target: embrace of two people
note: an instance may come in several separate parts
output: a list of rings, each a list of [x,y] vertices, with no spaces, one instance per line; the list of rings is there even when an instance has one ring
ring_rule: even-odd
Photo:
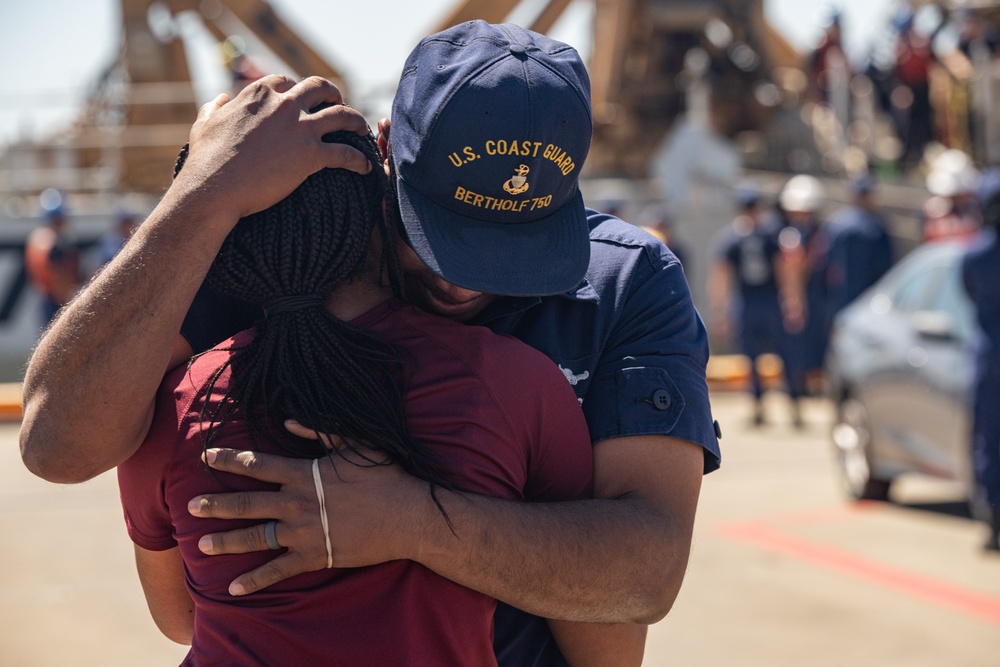
[[[80,482],[117,466],[125,518],[151,615],[167,637],[192,646],[184,665],[639,665],[647,626],[670,611],[686,568],[702,475],[718,467],[720,455],[704,377],[709,345],[679,263],[666,247],[634,226],[586,208],[577,183],[592,134],[589,79],[574,48],[518,27],[472,21],[423,39],[405,63],[390,120],[380,123],[378,139],[329,81],[270,76],[203,106],[166,194],[122,252],[62,311],[36,348],[25,379],[21,455],[29,469],[52,482]]]

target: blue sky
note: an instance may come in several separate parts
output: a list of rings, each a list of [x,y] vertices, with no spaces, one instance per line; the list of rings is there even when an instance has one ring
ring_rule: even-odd
[[[0,94],[0,144],[19,136],[44,137],[68,123],[100,70],[113,60],[119,41],[119,3],[115,0],[0,0],[0,80],[9,83]],[[348,77],[357,94],[380,100],[394,85],[405,56],[420,37],[429,32],[457,0],[371,0],[365,3],[322,0],[271,0],[279,14]],[[823,8],[831,4],[822,0],[764,0],[768,18],[794,45],[803,50],[814,44],[820,32],[819,23]],[[884,24],[898,0],[839,0],[835,4],[843,9],[848,53],[858,59]],[[208,39],[195,41],[189,58],[200,73],[197,93],[206,100],[227,84],[213,46]],[[590,2],[576,0],[551,35],[578,47],[585,56],[589,51]],[[522,3],[524,13],[540,6],[538,0],[527,0]],[[197,25],[187,22],[187,29],[197,35]]]

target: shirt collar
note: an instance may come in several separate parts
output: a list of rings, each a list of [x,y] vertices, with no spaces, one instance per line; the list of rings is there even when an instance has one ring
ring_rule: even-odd
[[[475,324],[483,325],[491,321],[517,313],[524,312],[542,303],[543,297],[535,296],[528,297],[500,297],[496,299],[489,305],[484,310],[475,320]],[[559,298],[574,301],[599,303],[600,299],[597,290],[585,278],[578,286],[568,291],[545,298]]]

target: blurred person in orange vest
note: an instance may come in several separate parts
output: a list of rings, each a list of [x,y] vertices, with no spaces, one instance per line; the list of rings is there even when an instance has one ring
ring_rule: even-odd
[[[80,258],[78,249],[68,240],[66,233],[67,221],[61,195],[53,190],[46,190],[42,196],[42,204],[46,218],[46,224],[33,230],[26,239],[25,252],[25,268],[30,282],[42,297],[42,327],[46,327],[54,317],[59,308],[72,298],[80,284]]]

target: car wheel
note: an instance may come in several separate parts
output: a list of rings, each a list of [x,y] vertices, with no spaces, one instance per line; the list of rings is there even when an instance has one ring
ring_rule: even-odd
[[[838,407],[838,417],[832,431],[832,436],[838,469],[845,491],[852,500],[888,500],[891,480],[875,478],[872,471],[870,426],[867,411],[861,402],[852,398],[845,398]]]

